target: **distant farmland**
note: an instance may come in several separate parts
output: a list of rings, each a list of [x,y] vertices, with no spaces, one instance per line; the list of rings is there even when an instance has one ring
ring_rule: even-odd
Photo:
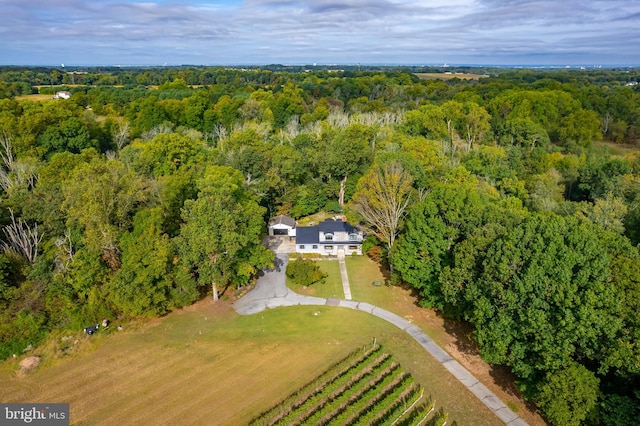
[[[419,78],[425,80],[435,80],[439,79],[444,80],[448,80],[456,78],[463,80],[479,80],[480,78],[484,78],[489,77],[488,75],[476,74],[450,72],[452,73],[414,73]]]

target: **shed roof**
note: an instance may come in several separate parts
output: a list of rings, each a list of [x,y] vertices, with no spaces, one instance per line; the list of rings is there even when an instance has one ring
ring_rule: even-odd
[[[285,215],[280,215],[275,217],[274,217],[269,220],[269,226],[271,226],[279,224],[283,224],[293,228],[297,225],[295,219]]]

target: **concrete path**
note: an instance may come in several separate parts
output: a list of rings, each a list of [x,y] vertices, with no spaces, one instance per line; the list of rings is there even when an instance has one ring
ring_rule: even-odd
[[[234,308],[240,315],[248,315],[257,313],[269,308],[300,305],[322,305],[342,307],[366,312],[389,322],[407,333],[413,338],[438,361],[457,379],[465,386],[506,424],[512,426],[527,426],[526,422],[504,404],[500,399],[438,345],[418,327],[401,317],[391,312],[363,302],[330,298],[329,299],[299,295],[286,287],[286,280],[285,273],[289,255],[283,254],[276,255],[275,268],[267,271],[258,279],[255,289],[234,303]]]
[[[351,294],[349,281],[346,267],[344,250],[338,250],[338,258],[341,275],[342,282],[344,295],[346,300],[352,300],[352,296]]]

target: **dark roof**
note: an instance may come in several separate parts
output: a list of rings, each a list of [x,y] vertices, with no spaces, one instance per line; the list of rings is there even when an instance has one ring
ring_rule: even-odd
[[[326,219],[318,225],[318,230],[325,233],[329,232],[333,233],[336,232],[357,233],[358,229],[347,222],[329,219]]]
[[[294,228],[296,224],[295,219],[285,215],[279,215],[269,220],[269,226],[272,226],[278,224],[282,224],[292,227],[290,228]]]
[[[358,228],[351,225],[347,222],[339,221],[335,221],[331,219],[327,219],[316,226],[301,226],[296,228],[296,244],[320,244],[319,237],[321,231],[325,233],[346,232],[350,234],[359,232]],[[321,244],[361,244],[361,242],[351,241],[325,241]]]
[[[312,226],[310,227],[298,227],[296,230],[296,244],[319,244],[319,231],[318,226]]]

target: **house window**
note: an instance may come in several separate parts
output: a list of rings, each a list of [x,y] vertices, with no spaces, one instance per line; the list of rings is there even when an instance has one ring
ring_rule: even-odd
[[[328,241],[332,241],[333,239],[333,234],[331,233],[325,233],[325,240]]]
[[[356,234],[350,234],[349,236],[349,240],[352,241],[358,241],[358,235]]]
[[[305,249],[305,245],[299,245],[299,249]]]
[[[312,247],[313,249],[317,249],[318,247],[318,245],[313,245]]]
[[[325,251],[333,251],[333,247],[332,245],[328,245],[324,247]]]
[[[357,251],[357,248],[359,248],[355,245],[350,245],[348,248],[350,249],[348,250]]]

